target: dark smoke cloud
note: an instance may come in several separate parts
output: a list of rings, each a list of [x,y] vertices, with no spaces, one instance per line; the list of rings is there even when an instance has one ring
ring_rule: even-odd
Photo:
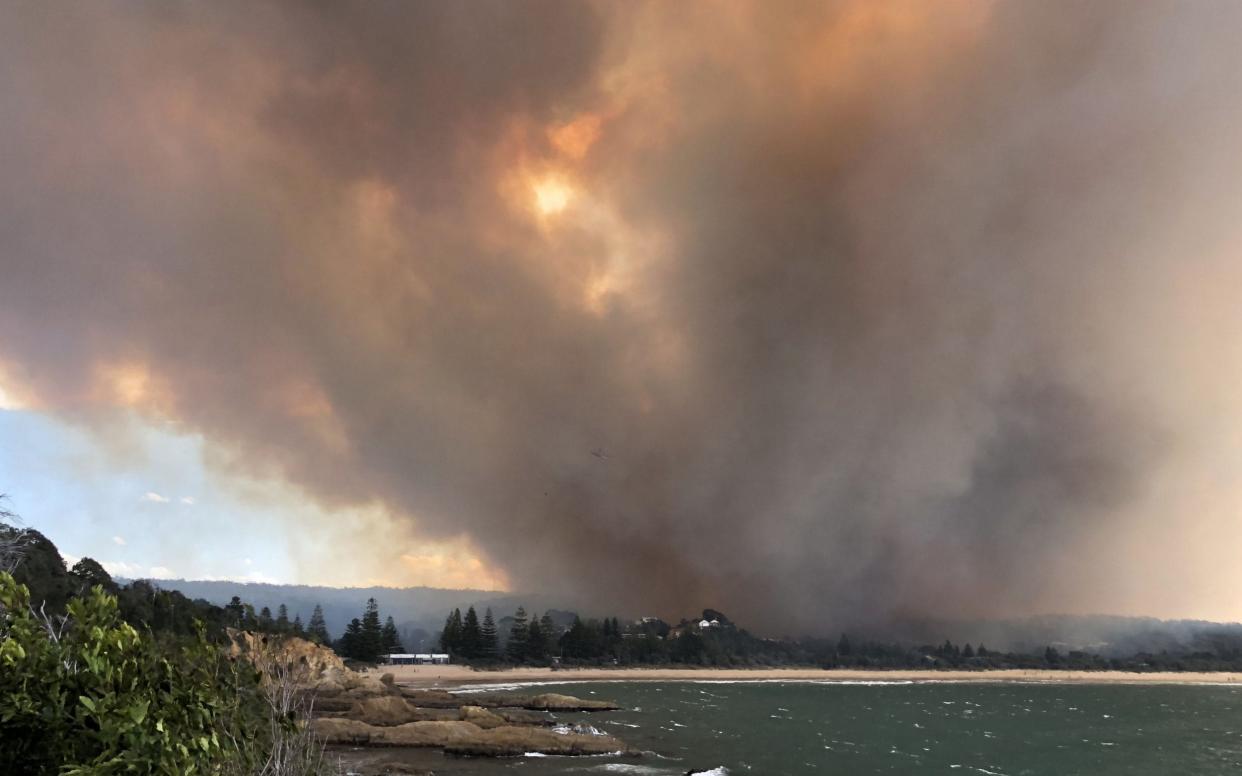
[[[1224,385],[1238,374],[1235,235],[1239,58],[1229,36],[1242,12],[1236,4],[668,4],[500,3],[10,6],[0,27],[0,368],[42,407],[91,423],[125,401],[211,439],[223,467],[284,477],[330,507],[379,502],[426,537],[466,534],[523,589],[581,590],[599,606],[675,614],[711,604],[767,629],[806,630],[909,616],[1108,610],[1237,617],[1223,596],[1218,537],[1231,530],[1236,489],[1204,495],[1238,457],[1239,407]],[[532,211],[530,184],[563,175],[578,197],[561,215]],[[558,152],[548,131],[586,117],[600,128],[588,150]]]

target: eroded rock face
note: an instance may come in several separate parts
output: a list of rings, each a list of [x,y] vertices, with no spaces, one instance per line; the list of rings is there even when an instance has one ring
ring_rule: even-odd
[[[278,636],[229,628],[226,632],[230,642],[226,653],[232,658],[245,657],[257,663],[278,663],[290,666],[303,675],[298,680],[313,682],[347,671],[343,662],[331,649],[296,636]]]

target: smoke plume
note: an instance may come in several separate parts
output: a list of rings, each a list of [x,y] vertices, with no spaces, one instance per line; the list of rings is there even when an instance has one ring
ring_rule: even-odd
[[[763,630],[797,632],[898,618],[1096,611],[1235,618],[1242,449],[1242,369],[1238,198],[1242,5],[1231,3],[592,3],[526,2],[311,4],[9,4],[0,17],[0,377],[28,405],[88,424],[126,407],[209,439],[221,469],[280,477],[329,510],[375,503],[422,538],[466,537],[521,590],[580,591],[603,609],[674,615],[711,605]]]

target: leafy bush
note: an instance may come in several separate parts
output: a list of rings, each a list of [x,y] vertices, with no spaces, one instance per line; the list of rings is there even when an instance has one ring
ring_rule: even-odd
[[[56,621],[36,614],[29,606],[29,591],[9,574],[0,571],[0,742],[0,773],[75,776],[109,776],[113,774],[226,774],[250,772],[270,748],[270,742],[255,737],[269,735],[269,717],[259,689],[259,676],[247,662],[229,662],[202,632],[175,645],[159,644],[149,632],[141,633],[120,618],[116,599],[97,586],[88,593],[67,603],[68,617]]]

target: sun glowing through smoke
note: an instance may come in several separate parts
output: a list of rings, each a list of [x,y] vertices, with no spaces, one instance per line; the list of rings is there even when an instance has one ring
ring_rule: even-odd
[[[543,215],[553,215],[563,212],[570,204],[574,196],[573,190],[561,180],[553,179],[546,179],[535,182],[533,189],[536,209]]]

